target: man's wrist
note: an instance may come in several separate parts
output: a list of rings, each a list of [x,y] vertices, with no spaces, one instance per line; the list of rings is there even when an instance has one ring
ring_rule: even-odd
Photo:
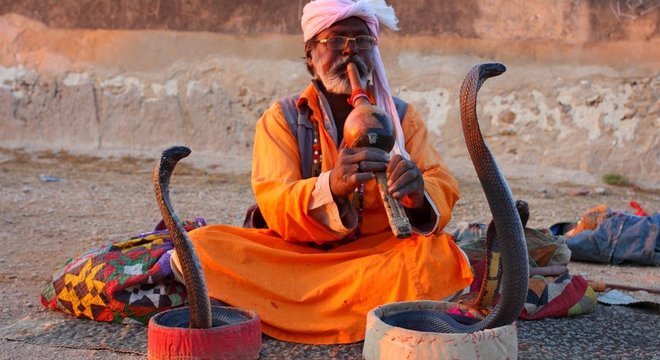
[[[339,199],[346,198],[337,194],[336,189],[333,188],[333,175],[334,169],[333,169],[329,171],[328,181],[329,179],[329,189],[334,201],[338,204]]]
[[[401,200],[401,204],[402,204],[404,208],[411,209],[411,210],[418,209],[424,206],[426,202],[427,202],[423,192],[420,192],[422,193],[404,196]]]

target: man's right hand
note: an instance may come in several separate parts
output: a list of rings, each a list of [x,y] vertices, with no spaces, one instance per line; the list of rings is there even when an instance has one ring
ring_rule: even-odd
[[[359,185],[375,178],[374,172],[385,172],[387,168],[389,160],[389,154],[381,149],[364,147],[362,148],[344,148],[339,151],[337,161],[330,174],[330,189],[334,197],[339,198],[346,198],[350,196]]]

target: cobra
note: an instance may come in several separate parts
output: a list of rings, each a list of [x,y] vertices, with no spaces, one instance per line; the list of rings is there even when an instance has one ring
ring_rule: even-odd
[[[198,257],[186,233],[174,212],[169,199],[169,181],[177,162],[191,153],[189,147],[177,146],[165,150],[155,168],[153,180],[157,203],[166,226],[170,234],[180,262],[185,285],[187,290],[190,313],[189,323],[191,328],[212,328],[211,306],[206,283]]]
[[[474,66],[465,77],[460,90],[460,111],[462,127],[468,151],[486,197],[492,215],[495,231],[489,231],[488,248],[489,257],[493,245],[496,241],[501,251],[501,267],[500,298],[495,308],[483,319],[477,322],[460,321],[440,311],[426,310],[411,310],[398,313],[382,318],[384,322],[390,325],[418,331],[446,333],[469,333],[507,325],[515,321],[523,308],[528,288],[528,268],[527,249],[521,220],[510,189],[491,152],[485,143],[479,127],[476,109],[478,91],[486,79],[502,74],[506,69],[504,65],[497,63],[490,63]],[[477,298],[482,298],[486,289],[483,283]]]
[[[261,325],[259,315],[248,310],[224,306],[211,306],[204,274],[198,257],[181,223],[174,213],[169,200],[169,181],[177,162],[191,153],[190,149],[180,146],[166,149],[155,167],[153,181],[158,205],[178,256],[187,293],[188,306],[164,311],[150,318],[148,330],[148,358],[187,358],[258,359],[262,344]]]

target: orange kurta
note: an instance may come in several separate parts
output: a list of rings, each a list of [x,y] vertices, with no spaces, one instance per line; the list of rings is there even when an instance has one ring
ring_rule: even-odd
[[[399,240],[392,235],[375,181],[366,184],[363,215],[359,240],[325,251],[308,245],[341,240],[355,229],[332,229],[312,215],[309,207],[318,178],[301,179],[300,164],[297,143],[284,118],[280,106],[276,102],[257,123],[253,158],[252,183],[256,198],[269,229],[247,229],[224,225],[209,226],[192,231],[189,235],[199,255],[208,283],[209,295],[231,305],[254,310],[260,315],[265,333],[278,339],[296,342],[323,344],[356,342],[363,339],[367,312],[382,303],[419,299],[441,299],[467,286],[473,280],[469,265],[449,235],[440,232],[450,219],[452,209],[458,198],[458,185],[430,143],[422,120],[413,108],[409,105],[403,124],[407,150],[423,173],[426,191],[440,214],[439,226],[434,233],[427,236],[416,234],[409,239]],[[322,172],[332,170],[338,152],[332,137],[323,126],[318,126],[322,150]],[[302,95],[312,112],[311,121],[323,121],[316,89],[310,85]]]

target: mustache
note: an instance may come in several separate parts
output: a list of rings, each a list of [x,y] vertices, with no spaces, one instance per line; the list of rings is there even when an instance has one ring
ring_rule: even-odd
[[[350,56],[345,58],[337,60],[330,68],[329,73],[334,77],[346,78],[347,74],[346,68],[348,63],[352,62],[355,64],[359,74],[361,78],[365,78],[367,75],[367,65],[363,60],[356,56]]]

